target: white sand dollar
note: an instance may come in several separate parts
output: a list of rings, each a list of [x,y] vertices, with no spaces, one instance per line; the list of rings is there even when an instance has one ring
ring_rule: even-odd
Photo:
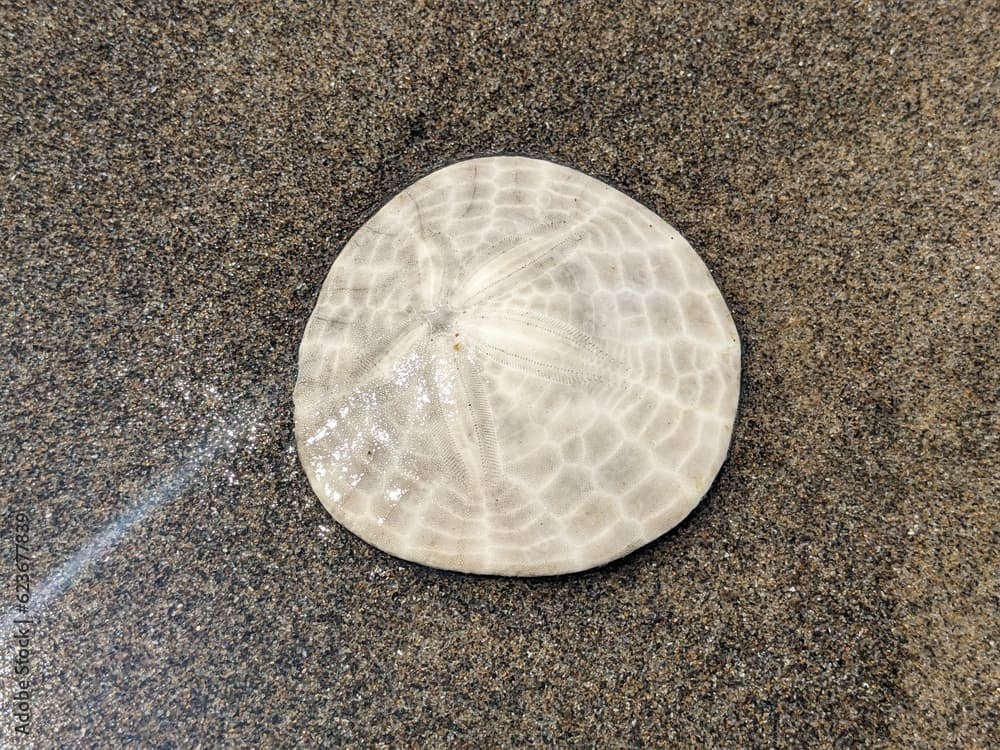
[[[426,176],[391,199],[350,240],[332,266],[304,335],[294,396],[298,451],[313,488],[329,512],[345,527],[388,553],[434,567],[485,574],[548,575],[588,569],[625,555],[676,525],[696,506],[709,487],[727,454],[739,393],[740,347],[732,316],[704,264],[678,232],[646,208],[610,186],[574,170],[541,160],[504,156],[461,161]]]

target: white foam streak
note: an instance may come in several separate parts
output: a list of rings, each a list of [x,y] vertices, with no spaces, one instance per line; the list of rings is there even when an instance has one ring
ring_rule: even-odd
[[[242,409],[233,418],[221,421],[208,435],[204,442],[190,454],[178,468],[161,476],[136,501],[90,539],[71,557],[53,571],[38,586],[33,586],[27,611],[12,609],[5,613],[0,621],[0,637],[4,637],[14,626],[16,620],[31,620],[52,606],[81,578],[87,573],[94,563],[108,556],[123,540],[129,532],[156,511],[182,496],[190,484],[203,469],[247,434],[255,418],[263,410],[260,404]]]

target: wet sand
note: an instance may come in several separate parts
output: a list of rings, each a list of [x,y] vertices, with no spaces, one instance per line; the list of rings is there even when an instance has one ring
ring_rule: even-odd
[[[998,294],[1000,120],[996,4],[830,4],[830,8],[744,3],[667,8],[657,3],[613,3],[581,12],[518,2],[482,6],[405,3],[309,10],[261,3],[173,11],[87,3],[0,11],[6,77],[0,88],[2,355],[6,364],[1,507],[7,540],[19,514],[30,516],[31,732],[35,746],[680,747],[986,747],[1000,743],[997,604]],[[708,497],[678,529],[616,564],[584,575],[534,580],[464,577],[390,559],[337,526],[312,494],[294,453],[291,401],[299,340],[324,276],[348,236],[392,193],[447,161],[501,151],[550,158],[610,182],[678,227],[703,257],[731,307],[745,345],[742,403],[729,459]],[[3,742],[16,745],[13,682],[3,680]],[[4,678],[14,667],[13,629],[4,632]],[[16,614],[13,582],[0,603],[7,627]],[[2,558],[13,581],[15,545]]]

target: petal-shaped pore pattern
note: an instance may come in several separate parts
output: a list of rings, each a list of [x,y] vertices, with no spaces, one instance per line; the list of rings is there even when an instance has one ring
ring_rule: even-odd
[[[299,375],[294,394],[297,446],[312,486],[327,510],[348,529],[390,554],[435,567],[485,574],[550,575],[588,569],[626,554],[676,526],[703,498],[727,454],[739,394],[740,344],[731,316],[705,265],[675,229],[626,195],[577,171],[545,161],[507,156],[462,161],[426,176],[389,201],[347,243],[327,277],[301,343]]]

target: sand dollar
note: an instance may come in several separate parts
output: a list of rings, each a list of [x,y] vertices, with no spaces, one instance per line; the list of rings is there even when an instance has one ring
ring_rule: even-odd
[[[503,156],[468,160],[435,171],[396,195],[355,233],[332,265],[304,334],[294,395],[297,445],[302,464],[318,497],[337,521],[368,542],[393,555],[435,567],[483,574],[546,575],[579,571],[613,560],[660,536],[684,518],[706,493],[727,454],[739,393],[740,345],[730,313],[706,266],[679,233],[652,212],[614,188],[570,168],[537,159]]]

